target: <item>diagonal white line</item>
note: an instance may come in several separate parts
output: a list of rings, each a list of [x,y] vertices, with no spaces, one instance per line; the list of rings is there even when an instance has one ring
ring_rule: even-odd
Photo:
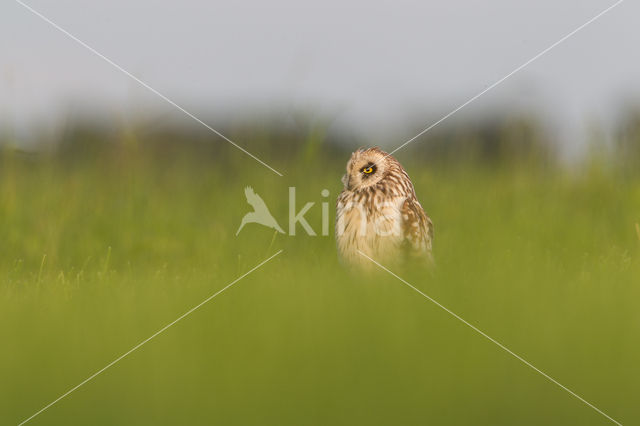
[[[106,370],[148,342],[205,304],[235,284],[239,281],[259,268],[283,252],[283,250],[279,250],[279,251],[236,279],[183,314],[176,319],[159,330],[102,368],[84,380],[38,411],[17,425],[20,426],[28,422],[38,415],[52,406]]]
[[[278,175],[282,177],[284,175],[245,149],[240,146],[224,135],[167,97],[128,71],[75,36],[27,4],[20,0],[14,0],[19,4],[64,34],[90,51],[123,73],[150,91],[176,108],[232,145],[252,158]]]
[[[595,21],[614,8],[621,4],[625,0],[619,0],[596,15],[539,53],[516,68],[512,71],[483,90],[423,130],[390,152],[387,156],[391,155],[403,148],[450,117],[476,100],[486,93],[502,83],[541,57]]]
[[[441,304],[434,299],[423,292],[379,263],[358,249],[359,254],[363,256],[393,276],[418,293],[455,318],[481,335],[535,371],[573,396],[602,415],[615,424],[621,426],[623,425],[589,402],[545,373],[523,358],[515,353],[505,346],[484,332],[462,318],[458,315]]]

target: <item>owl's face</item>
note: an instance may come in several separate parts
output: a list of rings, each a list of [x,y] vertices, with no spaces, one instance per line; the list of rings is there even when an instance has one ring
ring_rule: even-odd
[[[346,169],[346,173],[342,179],[345,189],[349,191],[357,191],[374,185],[384,178],[387,171],[389,158],[386,153],[377,148],[371,148],[366,150],[360,149],[354,152],[347,164]]]

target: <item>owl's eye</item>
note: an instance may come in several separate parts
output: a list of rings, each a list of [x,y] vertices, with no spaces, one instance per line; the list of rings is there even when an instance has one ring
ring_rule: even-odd
[[[374,167],[371,166],[367,167],[362,170],[364,174],[369,174],[373,172],[373,168]]]

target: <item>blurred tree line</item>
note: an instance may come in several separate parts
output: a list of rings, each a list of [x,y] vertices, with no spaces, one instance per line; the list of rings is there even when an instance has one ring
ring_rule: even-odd
[[[627,174],[637,174],[640,170],[640,107],[627,114],[623,119],[616,135],[613,150],[613,156],[617,167]]]
[[[526,165],[546,168],[558,166],[560,152],[552,137],[534,116],[506,116],[491,118],[475,122],[464,123],[434,128],[423,136],[421,141],[416,141],[411,148],[415,150],[415,156],[431,164],[448,166],[457,165],[475,165],[492,168],[497,167],[520,167]]]
[[[141,159],[158,165],[180,162],[230,168],[243,165],[246,160],[244,154],[238,155],[237,149],[210,131],[196,124],[176,125],[163,122],[152,122],[131,124],[113,123],[108,124],[103,120],[79,120],[67,124],[56,136],[44,138],[38,149],[25,155],[32,157],[45,157],[67,164],[97,160],[101,162],[117,162]],[[475,122],[443,124],[433,129],[405,148],[411,161],[425,163],[435,167],[474,166],[493,168],[527,166],[547,169],[561,167],[560,154],[557,142],[536,117],[528,115],[500,116]],[[342,169],[349,154],[354,148],[372,146],[370,142],[344,131],[334,131],[329,120],[284,119],[280,117],[262,117],[227,125],[219,129],[224,134],[244,148],[270,163],[305,168],[311,163],[327,161]],[[640,108],[630,112],[620,121],[612,144],[597,150],[597,155],[614,169],[629,174],[636,174],[640,168]],[[21,143],[5,136],[0,141],[2,155],[21,149]],[[605,146],[606,140],[594,142]]]

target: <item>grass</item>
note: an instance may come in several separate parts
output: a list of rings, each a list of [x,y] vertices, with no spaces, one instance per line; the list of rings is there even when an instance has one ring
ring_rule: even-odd
[[[317,203],[306,217],[319,233],[321,189],[330,189],[332,211],[345,158],[277,165],[286,174],[282,179],[246,159],[224,168],[220,162],[186,156],[160,160],[134,148],[111,156],[63,159],[52,157],[25,158],[5,151],[0,162],[0,424],[17,424],[278,250],[282,254],[31,421],[35,424],[216,424],[235,425],[264,424],[374,424],[607,425],[606,419],[383,271],[367,277],[344,270],[336,260],[332,237],[284,236],[252,224],[235,236],[242,215],[248,211],[242,188],[252,184],[286,230],[288,186],[297,186],[298,210],[307,200]],[[639,423],[640,360],[640,240],[635,228],[640,219],[640,181],[604,173],[572,175],[529,168],[429,167],[401,156],[416,185],[418,195],[436,225],[436,271],[399,270],[395,272],[622,423]]]

